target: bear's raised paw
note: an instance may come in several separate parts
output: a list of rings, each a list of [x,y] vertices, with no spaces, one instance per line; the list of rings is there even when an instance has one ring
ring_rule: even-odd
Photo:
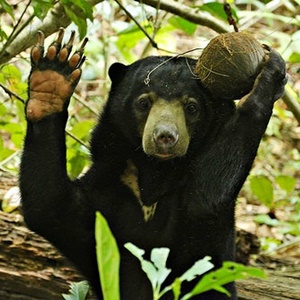
[[[56,41],[50,45],[44,57],[44,34],[41,32],[38,33],[38,43],[33,48],[31,52],[31,61],[32,67],[29,79],[29,99],[26,105],[26,115],[28,120],[33,121],[38,121],[49,115],[60,112],[67,108],[71,96],[81,76],[81,67],[85,59],[83,54],[85,46],[88,40],[85,38],[80,48],[69,58],[72,48],[76,32],[72,32],[68,42],[62,47],[62,42],[64,35],[64,31],[61,27]]]

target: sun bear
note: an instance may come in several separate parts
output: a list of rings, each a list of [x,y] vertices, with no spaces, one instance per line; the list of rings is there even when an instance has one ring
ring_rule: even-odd
[[[109,73],[112,83],[107,103],[92,134],[91,143],[91,167],[85,174],[75,180],[70,180],[66,170],[65,128],[68,116],[68,103],[81,75],[81,67],[84,61],[84,42],[77,52],[71,55],[74,33],[66,44],[61,45],[64,33],[61,29],[56,41],[44,52],[44,36],[39,32],[39,42],[31,51],[32,69],[29,78],[28,100],[25,111],[28,124],[20,170],[20,185],[25,221],[30,228],[43,236],[56,246],[82,273],[90,282],[99,299],[103,299],[100,285],[95,253],[94,225],[96,211],[100,211],[106,219],[117,241],[121,256],[120,275],[121,300],[152,300],[151,286],[137,259],[123,247],[129,241],[149,253],[152,248],[168,247],[171,251],[166,265],[173,270],[167,280],[168,284],[181,275],[198,260],[209,255],[216,269],[225,261],[234,260],[235,216],[235,200],[250,170],[260,142],[271,116],[274,102],[283,94],[286,78],[284,61],[275,51],[271,52],[250,93],[236,106],[233,101],[219,99],[205,89],[193,73],[196,61],[186,57],[174,57],[154,56],[139,60],[128,66],[118,63],[112,64]],[[200,295],[194,299],[222,300],[229,297],[214,290]],[[238,299],[233,282],[226,287],[231,293],[231,299]],[[182,286],[182,294],[190,291],[195,281]],[[170,291],[162,299],[174,299]]]

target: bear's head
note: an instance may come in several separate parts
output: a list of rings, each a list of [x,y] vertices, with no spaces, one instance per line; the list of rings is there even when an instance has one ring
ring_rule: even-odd
[[[109,74],[112,81],[112,85],[107,108],[110,113],[110,117],[114,127],[137,149],[141,147],[146,155],[164,159],[184,156],[190,148],[192,137],[197,137],[195,143],[199,145],[204,137],[211,128],[212,124],[218,123],[218,115],[224,116],[224,113],[219,114],[219,108],[224,106],[211,96],[208,91],[203,88],[200,81],[193,73],[194,66],[196,61],[184,57],[174,58],[157,56],[145,58],[127,66],[120,63],[115,63],[110,67]],[[225,106],[232,109],[232,103]]]

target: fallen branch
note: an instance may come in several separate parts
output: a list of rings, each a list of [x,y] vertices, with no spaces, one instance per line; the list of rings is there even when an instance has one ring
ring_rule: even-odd
[[[67,260],[61,256],[57,250],[45,240],[25,227],[22,218],[19,214],[8,214],[0,211],[0,299],[21,300],[44,300],[63,299],[61,293],[68,293],[70,282],[77,282],[83,279]],[[265,280],[249,279],[237,282],[239,298],[241,300],[250,300],[254,299],[267,300],[300,300],[300,265],[296,260],[278,261],[271,260],[267,257],[261,261],[261,265],[265,267],[269,264],[274,269],[268,272],[270,277]],[[241,230],[237,243],[238,248],[242,247],[245,251],[249,253],[249,248],[252,243],[252,236],[246,235]],[[96,299],[90,295],[89,300]]]
[[[25,227],[21,216],[17,214],[7,214],[0,211],[0,299],[6,299],[15,300],[19,299],[28,300],[45,300],[62,299],[62,293],[68,293],[70,282],[77,282],[83,280],[79,274],[64,257],[63,258],[55,248],[45,240]]]

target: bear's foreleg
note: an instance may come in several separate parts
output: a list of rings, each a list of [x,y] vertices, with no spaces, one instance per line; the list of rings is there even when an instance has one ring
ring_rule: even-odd
[[[88,197],[76,182],[72,182],[67,175],[66,162],[65,127],[68,115],[67,108],[70,98],[81,76],[81,66],[84,61],[83,49],[87,40],[84,41],[80,49],[69,58],[74,38],[74,32],[65,46],[61,46],[64,32],[60,30],[58,38],[48,49],[44,56],[44,36],[40,32],[38,45],[33,48],[31,52],[32,69],[29,78],[29,98],[25,109],[27,121],[27,128],[20,170],[20,187],[25,221],[30,228],[46,238],[61,250],[67,257],[71,259],[92,282],[94,286],[100,286],[95,257],[89,253],[95,253],[95,245],[93,231],[95,218],[92,204]]]

